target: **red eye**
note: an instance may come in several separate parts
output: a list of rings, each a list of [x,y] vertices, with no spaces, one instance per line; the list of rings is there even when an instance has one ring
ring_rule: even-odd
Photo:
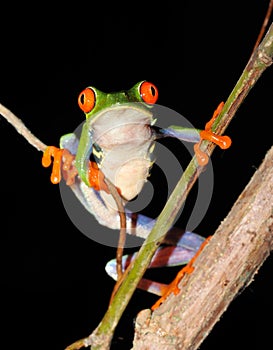
[[[149,104],[155,104],[158,98],[158,91],[155,85],[149,82],[145,81],[141,84],[140,89],[140,93],[143,100],[145,102]]]
[[[88,113],[94,108],[96,99],[95,92],[90,88],[85,88],[80,94],[78,98],[78,102],[79,106],[83,112]]]

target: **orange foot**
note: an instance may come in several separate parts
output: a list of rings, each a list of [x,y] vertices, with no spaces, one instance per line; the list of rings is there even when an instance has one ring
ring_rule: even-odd
[[[212,117],[210,121],[206,123],[205,128],[205,130],[200,131],[200,141],[196,144],[194,145],[194,149],[199,165],[202,166],[206,165],[208,162],[208,158],[207,154],[200,150],[200,145],[202,141],[203,140],[207,140],[212,142],[219,146],[220,148],[225,149],[229,148],[231,144],[231,139],[227,136],[221,136],[214,133],[211,129],[213,124],[215,120],[221,112],[224,106],[224,102],[221,102],[218,106],[216,110],[214,112]]]
[[[110,193],[107,185],[104,180],[105,177],[104,176],[103,172],[99,170],[99,169],[96,162],[89,161],[89,171],[88,169],[89,176],[89,181],[90,187],[92,187],[97,191],[103,190],[104,191],[108,193]]]
[[[50,178],[52,183],[55,184],[59,183],[61,179],[61,168],[63,152],[64,150],[58,148],[54,146],[48,146],[44,152],[43,155],[42,160],[42,164],[44,167],[48,167],[51,165],[52,159],[53,157],[53,165],[52,169],[51,178]]]
[[[211,237],[210,235],[202,244],[197,252],[194,257],[190,260],[188,264],[180,270],[175,278],[169,285],[165,291],[164,294],[151,308],[153,311],[158,308],[172,292],[175,296],[179,293],[180,289],[178,285],[182,279],[186,274],[190,274],[192,273],[194,269],[193,264],[198,256],[199,256],[201,252],[205,246],[209,241]]]
[[[54,146],[48,146],[45,151],[42,158],[42,165],[45,167],[49,167],[52,162],[53,157],[53,164],[51,176],[51,181],[53,184],[57,184],[61,181],[62,173],[63,172],[64,177],[66,181],[67,185],[71,185],[75,182],[75,178],[78,173],[73,163],[75,157],[69,151],[65,149],[60,149]]]
[[[48,146],[45,151],[42,158],[42,165],[45,167],[49,167],[52,162],[53,157],[53,164],[51,176],[51,181],[53,184],[57,184],[61,181],[62,173],[63,173],[67,185],[71,185],[75,182],[75,178],[78,173],[77,169],[74,165],[75,156],[70,153],[67,149],[60,149],[54,146]],[[104,181],[104,175],[98,168],[97,163],[89,161],[89,166],[89,171],[88,169],[90,187],[93,187],[96,191],[103,190],[109,193],[108,187]]]

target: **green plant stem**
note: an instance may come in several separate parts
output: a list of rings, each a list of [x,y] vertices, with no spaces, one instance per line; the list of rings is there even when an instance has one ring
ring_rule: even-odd
[[[189,192],[202,170],[198,165],[194,157],[180,179],[158,218],[154,227],[139,251],[137,257],[128,270],[127,275],[122,285],[121,285],[101,322],[94,332],[89,337],[85,339],[85,345],[92,345],[93,350],[109,349],[111,345],[106,343],[106,339],[111,340],[115,329],[140,280],[145,272],[156,250],[163,240],[166,234],[173,224],[177,214],[185,200]],[[221,135],[227,127],[238,109],[240,105],[261,75],[272,63],[273,51],[273,25],[272,23],[265,37],[259,46],[252,55],[236,85],[228,98],[222,111],[215,121],[212,130]],[[202,149],[211,155],[216,145],[206,141],[203,141]]]

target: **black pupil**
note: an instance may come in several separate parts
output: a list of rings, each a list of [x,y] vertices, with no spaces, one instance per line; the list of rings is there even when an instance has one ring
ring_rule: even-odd
[[[83,104],[85,103],[85,95],[83,92],[80,97],[80,101],[82,105]]]
[[[155,89],[152,85],[151,87],[151,93],[154,97],[155,95]]]

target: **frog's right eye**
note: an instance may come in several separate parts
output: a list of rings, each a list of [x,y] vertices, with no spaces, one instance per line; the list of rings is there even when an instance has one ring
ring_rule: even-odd
[[[143,81],[139,88],[141,97],[144,102],[150,104],[155,104],[158,98],[158,91],[155,85],[149,82],[145,81]]]
[[[90,89],[89,87],[85,89],[79,94],[78,101],[79,106],[83,112],[88,113],[92,111],[92,110],[95,106],[96,100],[96,96],[95,92],[91,87]]]

